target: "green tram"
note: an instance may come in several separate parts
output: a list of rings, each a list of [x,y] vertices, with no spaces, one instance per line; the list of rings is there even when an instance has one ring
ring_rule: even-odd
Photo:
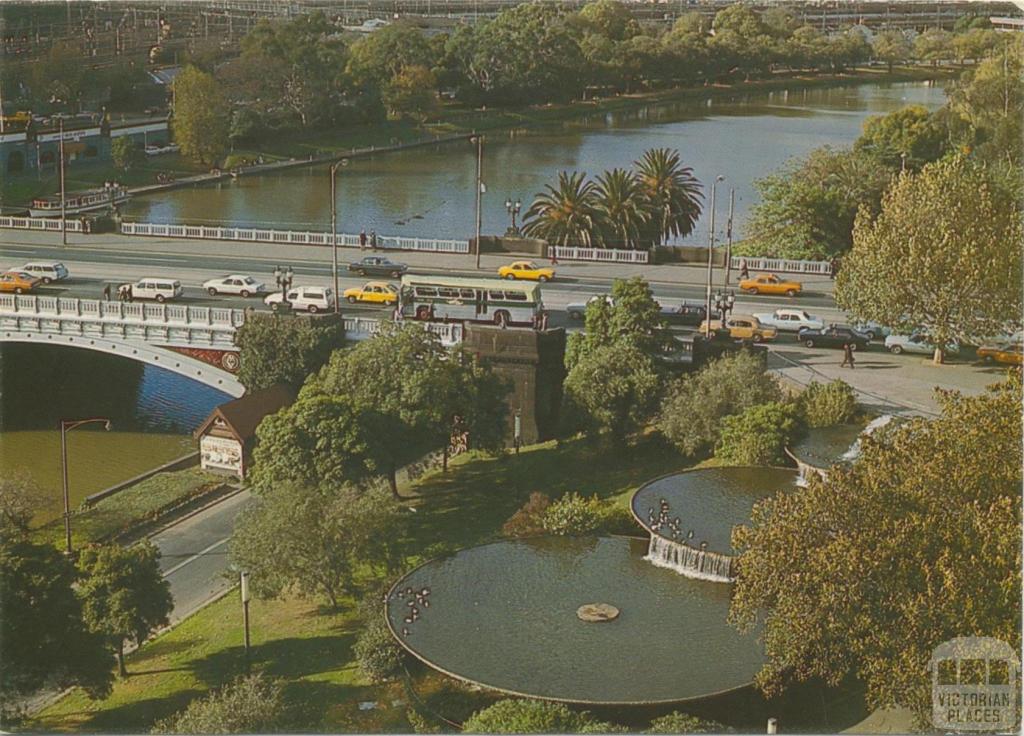
[[[537,327],[542,323],[543,306],[539,284],[530,282],[516,282],[508,280],[429,276],[404,275],[401,284],[398,313],[401,318],[429,321],[489,323],[501,326],[520,326]]]

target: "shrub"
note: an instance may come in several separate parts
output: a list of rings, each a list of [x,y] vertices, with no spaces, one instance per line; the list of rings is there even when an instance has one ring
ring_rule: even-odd
[[[655,719],[644,733],[653,734],[690,734],[721,733],[731,731],[719,722],[704,720],[685,713],[674,711],[668,715]]]
[[[442,726],[431,717],[422,714],[414,707],[410,706],[406,711],[406,718],[412,727],[414,733],[419,734],[434,734],[442,732]]]
[[[154,726],[152,733],[196,734],[269,733],[286,729],[284,724],[286,708],[281,681],[257,674],[241,678],[202,698],[193,701],[186,709],[167,719],[160,721]]]
[[[585,713],[576,713],[563,704],[534,700],[505,699],[473,714],[463,725],[463,731],[467,733],[526,734],[575,733],[580,731],[593,720]]]
[[[543,528],[547,533],[562,536],[578,536],[592,533],[601,527],[607,514],[604,505],[596,495],[586,498],[574,491],[563,496],[548,507],[542,515]]]
[[[635,535],[640,531],[636,521],[628,507],[612,501],[608,501],[603,504],[602,519],[600,531],[604,533],[627,535]]]
[[[723,428],[716,452],[717,457],[727,462],[745,465],[771,464],[783,461],[783,449],[796,427],[796,406],[780,402],[772,402],[748,408],[742,414],[726,417],[723,421]]]
[[[714,448],[720,438],[723,417],[741,413],[751,406],[781,400],[782,393],[774,378],[766,374],[761,358],[748,352],[741,352],[714,360],[698,373],[680,378],[673,386],[658,421],[658,428],[679,450],[688,455],[693,456]]]
[[[353,651],[362,673],[373,682],[383,682],[394,678],[400,669],[404,655],[404,649],[397,643],[381,614],[369,619],[358,636],[353,647]]]
[[[502,533],[505,537],[518,538],[539,535],[545,531],[543,521],[544,514],[551,505],[551,499],[546,495],[539,492],[532,492],[525,504],[511,517],[505,523],[502,528]]]
[[[817,428],[846,423],[852,419],[857,410],[856,396],[851,386],[838,379],[825,384],[811,382],[798,397],[799,413],[807,427]]]

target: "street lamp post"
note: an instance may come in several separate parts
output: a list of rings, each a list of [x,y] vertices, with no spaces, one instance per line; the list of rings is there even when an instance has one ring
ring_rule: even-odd
[[[77,427],[91,423],[103,422],[107,431],[111,430],[111,421],[106,418],[97,417],[79,420],[60,420],[62,464],[62,476],[65,532],[66,540],[66,553],[69,557],[73,554],[71,527],[71,516],[69,490],[66,434]]]
[[[729,213],[727,225],[727,239],[726,266],[725,285],[729,287],[731,272],[731,252],[733,241],[733,225],[734,215],[735,193],[735,186],[730,189],[730,196]]]
[[[330,168],[331,223],[332,267],[334,298],[334,308],[335,314],[340,313],[339,282],[337,240],[337,210],[336,187],[336,174],[339,166],[343,167],[348,164],[348,159],[344,158],[333,163]]]
[[[734,306],[735,300],[735,296],[732,291],[726,292],[718,291],[715,296],[715,306],[724,326]]]
[[[717,184],[724,180],[725,176],[719,175],[713,181],[710,205],[710,215],[709,238],[706,286],[706,314],[708,317],[705,323],[705,337],[710,339],[711,329],[712,286],[713,272],[713,251],[715,236],[715,203]]]
[[[275,266],[274,274],[277,286],[282,290],[282,300],[285,305],[290,305],[287,297],[287,293],[292,284],[294,275],[293,269],[289,266],[282,270],[280,266]]]
[[[243,610],[244,646],[246,670],[250,668],[250,634],[249,611],[250,594],[249,585],[249,573],[243,570],[240,574],[241,599]]]
[[[484,185],[482,177],[483,169],[483,135],[475,135],[471,140],[477,145],[476,200],[475,227],[476,259],[475,267],[478,271],[481,266],[481,234],[482,212],[482,195],[484,191]]]
[[[60,180],[61,208],[61,224],[62,246],[66,248],[67,242],[66,204],[65,187],[65,164],[64,141],[64,132],[63,117],[59,121],[59,146],[60,168],[59,172]]]
[[[522,205],[521,201],[517,198],[514,202],[508,197],[505,202],[506,209],[511,218],[511,225],[509,229],[509,234],[513,236],[519,236],[519,230],[516,224],[516,218],[521,209]]]

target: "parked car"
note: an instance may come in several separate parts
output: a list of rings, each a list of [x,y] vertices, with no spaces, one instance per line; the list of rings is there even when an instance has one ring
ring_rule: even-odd
[[[31,291],[43,281],[32,274],[22,271],[9,271],[0,275],[0,292],[22,294]]]
[[[589,297],[585,303],[577,302],[567,305],[566,310],[570,319],[575,320],[583,320],[585,317],[586,309],[588,305],[597,301],[603,299],[611,306],[614,306],[614,299],[609,295],[596,295]]]
[[[40,279],[43,284],[49,284],[55,281],[66,280],[69,276],[68,270],[63,263],[54,261],[36,261],[23,265],[19,270],[30,274]]]
[[[409,270],[406,264],[394,262],[383,256],[367,256],[360,260],[349,264],[348,270],[362,276],[369,276],[399,278]]]
[[[393,305],[398,302],[398,289],[390,283],[377,281],[371,281],[360,287],[354,287],[347,289],[343,292],[343,297],[350,303],[362,302]]]
[[[786,295],[792,297],[802,292],[802,286],[800,282],[785,280],[773,274],[760,274],[751,278],[741,280],[738,287],[746,293],[753,294]]]
[[[797,332],[798,339],[810,348],[817,347],[828,347],[841,348],[850,343],[853,350],[865,349],[870,342],[868,336],[848,326],[831,326],[823,329],[812,329],[804,328]]]
[[[517,261],[499,268],[498,273],[501,278],[509,279],[532,280],[546,282],[554,279],[555,275],[554,269],[547,267],[540,267],[529,261]]]
[[[333,290],[329,287],[306,286],[294,287],[287,292],[287,300],[293,310],[306,311],[312,314],[322,311],[327,311],[333,308],[335,303]],[[281,292],[276,292],[266,296],[263,302],[274,311],[278,311],[281,307],[284,298]]]
[[[999,363],[1015,365],[1020,365],[1024,364],[1024,343],[1019,342],[1008,342],[1000,344],[985,345],[977,348],[977,357],[987,363]]]
[[[871,340],[888,337],[891,333],[891,329],[877,322],[871,321],[856,321],[851,323],[851,326],[858,331],[863,333],[868,336]]]
[[[183,296],[183,288],[180,281],[159,277],[143,278],[131,286],[131,299],[151,299],[160,303]]]
[[[811,315],[804,310],[790,309],[778,309],[771,313],[757,313],[753,315],[764,325],[772,326],[781,331],[799,332],[800,329],[821,329],[825,327],[824,321]]]
[[[695,327],[700,325],[707,317],[706,306],[703,304],[698,304],[684,301],[679,306],[661,306],[661,315],[664,320],[671,325],[677,325]]]
[[[721,319],[714,319],[710,321],[710,331],[715,332],[726,328],[731,338],[738,340],[749,340],[755,342],[762,342],[774,340],[778,334],[777,328],[762,325],[758,319],[752,315],[738,314],[731,314],[726,321],[723,328]],[[702,333],[709,328],[706,320],[701,322],[699,329]]]
[[[212,296],[220,294],[231,294],[245,297],[266,292],[265,284],[248,275],[233,274],[209,280],[203,283],[203,288]]]
[[[884,342],[886,348],[893,354],[900,354],[904,352],[930,355],[934,355],[935,345],[927,340],[924,336],[918,333],[907,335],[889,335]],[[943,348],[946,354],[953,355],[959,353],[959,344],[952,343]]]

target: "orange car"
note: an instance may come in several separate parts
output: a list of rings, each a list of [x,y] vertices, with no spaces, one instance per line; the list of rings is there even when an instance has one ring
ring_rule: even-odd
[[[976,352],[978,358],[988,363],[998,362],[999,363],[1019,365],[1024,364],[1024,343],[1020,342],[1012,343],[1008,342],[996,345],[988,345],[979,347]]]
[[[4,292],[20,294],[33,290],[42,280],[26,272],[20,271],[9,271],[0,275],[0,292]]]
[[[795,296],[803,290],[800,282],[783,280],[773,274],[760,274],[752,278],[741,280],[738,285],[742,291],[752,294],[772,294],[785,295],[791,297]]]

